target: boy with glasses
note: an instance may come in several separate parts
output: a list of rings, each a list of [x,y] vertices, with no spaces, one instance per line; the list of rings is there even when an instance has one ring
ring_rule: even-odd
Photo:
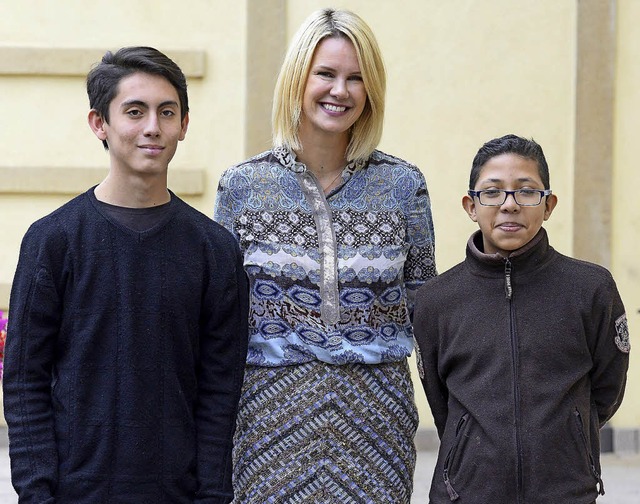
[[[430,492],[430,503],[555,503],[590,504],[604,491],[599,465],[599,431],[619,407],[624,393],[630,346],[625,310],[610,272],[600,266],[563,256],[551,247],[542,224],[550,217],[558,198],[550,191],[548,167],[541,147],[535,141],[509,135],[484,143],[473,160],[469,190],[462,203],[469,217],[481,227],[468,241],[465,261],[425,284],[417,294],[414,324],[419,350],[418,368],[441,442]]]

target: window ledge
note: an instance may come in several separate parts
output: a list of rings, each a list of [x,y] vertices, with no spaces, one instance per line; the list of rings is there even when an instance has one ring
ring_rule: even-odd
[[[102,181],[108,173],[107,168],[65,167],[0,167],[0,193],[21,194],[79,194]],[[178,195],[191,196],[198,196],[204,194],[205,180],[205,171],[201,169],[191,169],[171,168],[168,173],[168,184],[170,189]]]
[[[107,49],[83,48],[49,48],[27,47],[0,47],[0,75],[28,75],[51,76],[72,76],[85,77],[92,66],[99,62]],[[199,50],[166,50],[166,54],[178,64],[187,78],[203,78],[205,74],[206,52]]]

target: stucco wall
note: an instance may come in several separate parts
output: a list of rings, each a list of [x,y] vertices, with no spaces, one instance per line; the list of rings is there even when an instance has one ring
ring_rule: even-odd
[[[640,248],[640,221],[638,214],[640,203],[638,192],[640,185],[640,174],[636,139],[640,126],[640,65],[640,36],[636,26],[640,16],[640,3],[635,0],[618,0],[617,76],[615,89],[614,130],[614,169],[612,175],[613,202],[612,259],[611,267],[627,311],[632,346],[628,386],[624,403],[614,420],[614,425],[640,428],[640,263],[638,259]]]

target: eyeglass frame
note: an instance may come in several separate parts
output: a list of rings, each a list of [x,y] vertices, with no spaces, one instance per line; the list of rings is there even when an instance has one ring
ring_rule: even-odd
[[[533,207],[539,206],[542,202],[542,198],[553,194],[551,189],[540,190],[538,189],[522,189],[514,190],[492,189],[485,190],[468,190],[468,195],[471,197],[477,197],[481,206],[498,207],[504,205],[510,194],[518,206]],[[540,196],[540,201],[536,204],[522,204],[518,202],[516,195],[517,193],[521,193],[522,191],[533,192],[537,192]],[[480,197],[482,193],[490,192],[495,191],[503,192],[505,196],[502,202],[498,204],[487,204],[482,202]]]

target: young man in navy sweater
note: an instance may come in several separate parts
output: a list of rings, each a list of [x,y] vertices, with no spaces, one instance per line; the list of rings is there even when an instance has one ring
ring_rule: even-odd
[[[415,335],[419,348],[419,370],[441,442],[430,493],[430,504],[444,504],[449,502],[507,504],[594,503],[598,493],[604,493],[599,462],[599,431],[619,407],[624,393],[630,345],[624,307],[609,271],[599,266],[567,257],[553,250],[542,225],[552,214],[558,199],[550,190],[548,166],[541,147],[535,141],[509,135],[484,143],[473,161],[468,194],[463,198],[463,208],[480,228],[468,241],[465,261],[425,284],[418,293],[414,318]]]
[[[232,235],[167,189],[167,169],[179,142],[185,138],[188,124],[188,105],[185,75],[171,59],[151,47],[131,47],[107,53],[88,75],[89,126],[110,155],[110,169],[104,181],[32,225],[24,237],[11,295],[4,381],[4,403],[9,432],[12,481],[22,503],[226,503],[232,500],[231,469],[232,439],[247,347],[248,289],[238,246]]]

